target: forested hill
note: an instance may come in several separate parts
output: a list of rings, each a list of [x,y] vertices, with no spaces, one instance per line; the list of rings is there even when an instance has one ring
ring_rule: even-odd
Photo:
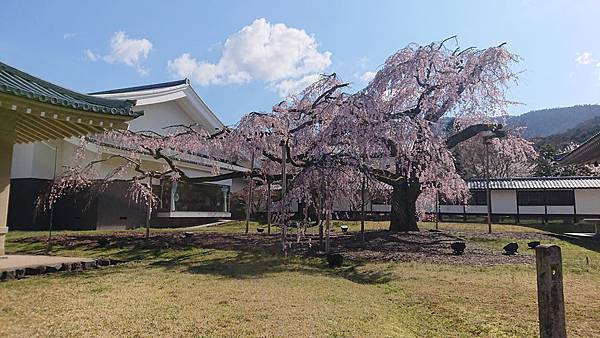
[[[533,111],[517,116],[511,116],[507,121],[509,125],[513,125],[526,126],[523,136],[527,138],[538,138],[556,134],[566,134],[561,137],[566,137],[569,135],[574,136],[578,132],[584,132],[588,133],[594,131],[590,136],[594,134],[600,130],[598,123],[600,120],[594,120],[594,126],[587,126],[584,122],[596,117],[600,117],[600,105],[577,105],[579,106],[546,109]],[[572,129],[584,128],[577,131]],[[586,138],[579,142],[585,141]]]
[[[580,123],[574,127],[563,132],[543,137],[539,137],[531,139],[538,145],[551,144],[557,149],[562,149],[571,143],[581,144],[591,137],[600,132],[600,116],[597,116]]]

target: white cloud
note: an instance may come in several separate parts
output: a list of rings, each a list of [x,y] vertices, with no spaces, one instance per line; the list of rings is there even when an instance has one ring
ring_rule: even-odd
[[[587,52],[582,52],[584,53],[577,53],[577,58],[576,56],[575,61],[579,64],[583,64],[585,65],[593,63],[597,61],[593,58],[591,53]]]
[[[223,45],[221,58],[215,63],[204,61],[199,61],[188,53],[183,54],[176,58],[168,61],[168,69],[174,75],[180,77],[188,77],[202,85],[220,85],[245,83],[255,80],[265,81],[281,93],[287,92],[297,84],[305,82],[308,76],[314,78],[316,73],[321,72],[331,64],[331,52],[320,52],[315,38],[309,35],[303,30],[289,27],[284,24],[272,24],[262,17],[229,37]]]
[[[277,82],[273,86],[278,92],[281,97],[287,97],[287,96],[300,93],[303,89],[317,81],[321,78],[321,74],[311,74],[298,79],[288,79]]]
[[[84,52],[84,54],[85,58],[91,61],[96,61],[101,58],[101,56],[93,52],[89,49],[85,49]]]
[[[371,71],[367,71],[358,77],[364,82],[368,82],[367,83],[374,79],[376,72]]]
[[[140,62],[148,57],[149,52],[151,51],[153,46],[151,42],[145,38],[139,39],[133,39],[128,37],[124,31],[115,32],[110,42],[111,48],[111,53],[103,57],[106,62],[113,63],[117,62],[125,64],[136,69],[140,74],[144,75],[149,72],[141,66]]]
[[[72,38],[76,36],[76,33],[66,33],[63,35],[63,39],[66,40]]]

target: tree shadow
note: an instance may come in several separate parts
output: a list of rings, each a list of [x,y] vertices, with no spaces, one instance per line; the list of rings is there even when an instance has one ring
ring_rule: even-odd
[[[600,253],[600,237],[593,238],[577,237],[559,234],[551,234],[550,236],[567,242],[574,245],[579,246],[585,249],[599,253]]]
[[[250,251],[237,251],[232,255],[225,257],[216,257],[190,263],[178,258],[151,263],[151,266],[175,269],[183,264],[188,266],[180,272],[194,274],[209,275],[223,278],[240,279],[258,279],[267,277],[274,274],[289,272],[343,278],[358,284],[379,284],[386,283],[392,280],[393,274],[388,270],[370,270],[364,267],[362,263],[350,262],[342,267],[333,269],[329,268],[323,259],[303,259],[296,257],[287,258],[282,256]]]

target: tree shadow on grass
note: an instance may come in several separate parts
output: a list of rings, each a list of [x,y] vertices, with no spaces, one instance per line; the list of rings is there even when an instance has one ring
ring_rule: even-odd
[[[577,237],[562,235],[553,235],[551,236],[569,243],[600,254],[600,238],[591,238]]]
[[[190,265],[181,272],[186,273],[209,275],[235,279],[247,279],[264,278],[273,274],[291,272],[304,274],[343,278],[358,284],[379,284],[389,282],[394,274],[388,270],[369,270],[360,263],[351,262],[343,267],[334,269],[329,268],[324,261],[316,259],[307,260],[296,258],[287,258],[280,256],[248,251],[241,251],[227,257],[220,257],[203,260]],[[163,261],[152,263],[153,266],[174,267],[178,265]]]

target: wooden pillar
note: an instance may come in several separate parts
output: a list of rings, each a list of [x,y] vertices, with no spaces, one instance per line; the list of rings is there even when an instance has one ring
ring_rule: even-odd
[[[251,216],[252,211],[252,207],[253,185],[253,179],[252,174],[254,170],[254,158],[255,156],[253,151],[251,157],[251,162],[250,175],[248,183],[248,190],[249,188],[247,199],[246,212],[245,233],[248,234],[249,230],[249,224]]]
[[[518,199],[519,194],[518,190],[515,190],[516,206],[516,224],[519,225],[520,223],[520,212],[519,197]]]
[[[575,195],[575,189],[572,189],[573,195],[573,224],[576,224],[577,222],[577,211]]]
[[[287,159],[287,147],[286,143],[282,139],[281,144],[282,157],[281,176],[282,180],[281,181],[281,224],[282,246],[283,251],[287,256],[287,210],[286,201],[287,179],[286,167]]]
[[[178,182],[176,181],[172,181],[171,185],[170,198],[170,204],[169,208],[170,212],[175,212],[176,210],[176,204],[175,197],[177,193],[177,186]]]
[[[562,263],[561,250],[559,246],[553,245],[539,245],[536,249],[536,260],[537,280],[538,302],[539,328],[541,338],[559,338],[566,337],[565,312],[564,305]]]
[[[436,186],[436,193],[435,212],[435,229],[438,230],[439,228],[440,207],[439,204],[439,191]]]
[[[267,224],[268,222],[267,234],[270,235],[271,233],[271,202],[272,204],[271,197],[271,182],[267,177]]]
[[[365,191],[366,181],[366,177],[363,173],[361,188],[361,222],[360,224],[361,238],[364,243],[365,240]]]
[[[548,215],[547,200],[546,191],[547,190],[543,189],[543,193],[544,207],[544,220],[543,222],[546,226],[548,223]]]
[[[8,231],[8,214],[10,185],[10,174],[12,161],[13,149],[16,134],[15,130],[16,126],[16,113],[11,111],[0,109],[0,194],[0,257],[5,257],[5,245],[4,247],[5,236]]]

